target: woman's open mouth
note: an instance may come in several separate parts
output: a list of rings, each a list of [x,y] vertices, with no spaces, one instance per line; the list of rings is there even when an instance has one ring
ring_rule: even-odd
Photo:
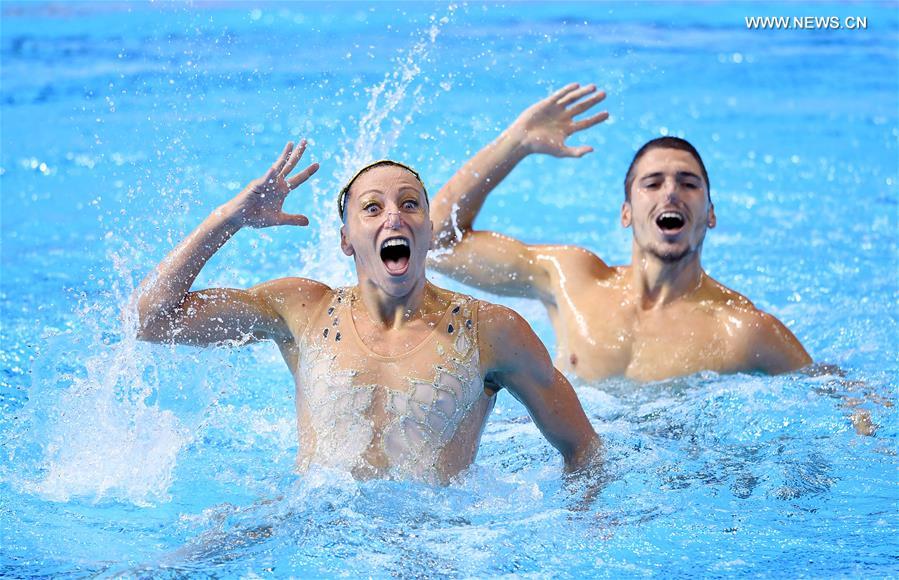
[[[677,211],[664,211],[655,220],[656,224],[664,234],[671,235],[679,233],[683,228],[686,223],[684,215]]]
[[[380,250],[380,256],[390,274],[397,276],[404,274],[408,268],[411,251],[411,246],[409,240],[404,237],[393,237],[382,242]]]

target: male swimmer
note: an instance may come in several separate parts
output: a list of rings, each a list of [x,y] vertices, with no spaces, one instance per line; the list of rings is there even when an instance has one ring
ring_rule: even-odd
[[[299,442],[298,467],[304,471],[311,463],[346,469],[358,478],[395,477],[446,483],[473,463],[485,421],[495,402],[496,389],[505,388],[527,408],[541,432],[563,455],[566,470],[577,470],[592,460],[601,444],[568,381],[553,366],[547,351],[526,322],[512,310],[436,287],[425,279],[425,266],[433,232],[426,190],[418,174],[401,164],[385,160],[363,168],[340,192],[341,250],[354,259],[358,280],[354,287],[335,289],[306,278],[279,278],[245,290],[224,288],[189,291],[197,275],[216,251],[240,229],[286,225],[307,226],[307,217],[283,213],[284,198],[319,169],[317,163],[290,177],[305,148],[305,142],[295,149],[290,142],[268,172],[218,209],[164,259],[142,285],[138,302],[141,340],[209,346],[220,342],[271,340],[277,344],[295,380]]]
[[[808,366],[812,360],[794,335],[778,319],[757,309],[748,299],[707,276],[700,263],[703,239],[716,220],[710,194],[708,174],[698,152],[683,139],[668,137],[648,141],[635,155],[625,179],[625,200],[621,209],[621,226],[633,228],[632,257],[630,265],[610,266],[587,249],[566,245],[529,245],[497,233],[471,229],[488,193],[528,154],[544,153],[559,157],[582,157],[593,148],[565,146],[566,137],[606,120],[606,111],[576,122],[574,118],[605,99],[595,86],[571,84],[525,110],[495,141],[484,148],[451,178],[434,199],[435,242],[443,252],[431,261],[438,270],[469,285],[497,294],[539,299],[546,308],[558,341],[556,366],[589,381],[617,375],[643,381],[659,380],[709,370],[721,373],[747,372],[782,373]]]

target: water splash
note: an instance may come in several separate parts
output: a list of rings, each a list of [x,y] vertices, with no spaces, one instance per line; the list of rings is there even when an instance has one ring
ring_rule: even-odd
[[[129,363],[133,355],[127,345],[93,357],[86,362],[87,378],[74,380],[72,386],[59,393],[53,404],[53,420],[43,427],[47,429],[40,477],[23,483],[23,488],[54,501],[67,501],[73,497],[86,497],[97,501],[107,496],[128,501],[138,505],[146,505],[167,500],[178,453],[191,438],[190,432],[173,412],[147,403],[151,390],[145,385],[133,382],[138,373],[134,365]]]
[[[0,473],[0,480],[10,482],[17,488],[53,501],[68,501],[74,497],[97,501],[108,498],[144,505],[167,501],[179,452],[193,439],[191,414],[162,408],[159,403],[159,377],[175,370],[155,362],[147,347],[136,340],[136,309],[127,307],[117,329],[117,305],[129,303],[134,292],[126,262],[113,254],[113,267],[119,275],[100,302],[91,303],[86,295],[81,297],[77,311],[82,327],[46,337],[42,355],[35,360],[28,400],[16,429],[6,443],[11,468]]]
[[[320,248],[336,248],[339,244],[341,223],[334,211],[336,191],[346,183],[359,168],[370,162],[388,157],[405,129],[428,101],[425,83],[415,83],[423,71],[443,27],[450,22],[456,7],[451,4],[443,17],[431,16],[431,24],[419,33],[417,39],[409,49],[399,52],[394,61],[394,67],[380,82],[366,90],[369,98],[365,111],[356,124],[355,135],[348,135],[345,127],[341,127],[344,141],[336,158],[339,165],[335,174],[338,185],[334,189],[315,192],[315,222],[318,226],[318,244],[303,251],[303,263],[312,265],[312,277],[334,286],[352,284],[354,277],[348,260],[329,264],[321,270],[313,265],[320,262]],[[436,90],[447,91],[446,84],[438,84]]]

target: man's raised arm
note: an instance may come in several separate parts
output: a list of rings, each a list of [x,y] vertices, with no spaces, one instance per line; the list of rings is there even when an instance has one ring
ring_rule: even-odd
[[[431,208],[431,215],[435,225],[434,239],[437,252],[433,253],[432,265],[443,273],[480,288],[498,293],[540,298],[545,275],[534,256],[530,255],[530,247],[514,239],[491,232],[474,232],[472,225],[487,196],[523,158],[532,153],[542,153],[560,157],[580,157],[592,151],[590,146],[569,147],[564,143],[567,136],[597,124],[608,118],[608,112],[602,112],[578,121],[574,117],[587,111],[605,98],[605,92],[597,92],[594,85],[582,86],[571,84],[525,110],[496,140],[485,147],[463,166],[439,191]]]
[[[286,336],[287,327],[277,308],[289,286],[311,295],[321,292],[322,285],[307,280],[295,279],[270,282],[247,290],[229,289],[213,289],[190,292],[191,286],[207,261],[242,227],[260,228],[281,225],[309,225],[306,216],[286,214],[281,210],[287,194],[309,178],[318,168],[318,164],[313,164],[294,176],[289,177],[306,148],[303,141],[297,149],[288,142],[279,158],[263,176],[249,183],[240,194],[216,210],[166,257],[143,282],[138,290],[139,338],[143,340],[204,345],[228,340],[274,338]]]
[[[512,310],[499,305],[482,303],[479,313],[478,331],[480,336],[481,354],[488,382],[508,389],[511,394],[525,406],[541,433],[563,455],[566,472],[576,471],[592,465],[600,460],[601,442],[589,421],[570,383],[553,365],[545,347],[525,320]]]

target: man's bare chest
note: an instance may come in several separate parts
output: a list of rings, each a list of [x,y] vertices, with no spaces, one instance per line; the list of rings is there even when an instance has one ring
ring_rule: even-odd
[[[604,292],[571,302],[556,313],[553,322],[558,339],[557,364],[563,369],[588,380],[596,380],[612,376],[625,376],[639,380],[655,380],[695,373],[702,370],[724,371],[728,369],[730,342],[725,328],[719,324],[714,312],[706,308],[690,305],[643,311],[619,292]]]

